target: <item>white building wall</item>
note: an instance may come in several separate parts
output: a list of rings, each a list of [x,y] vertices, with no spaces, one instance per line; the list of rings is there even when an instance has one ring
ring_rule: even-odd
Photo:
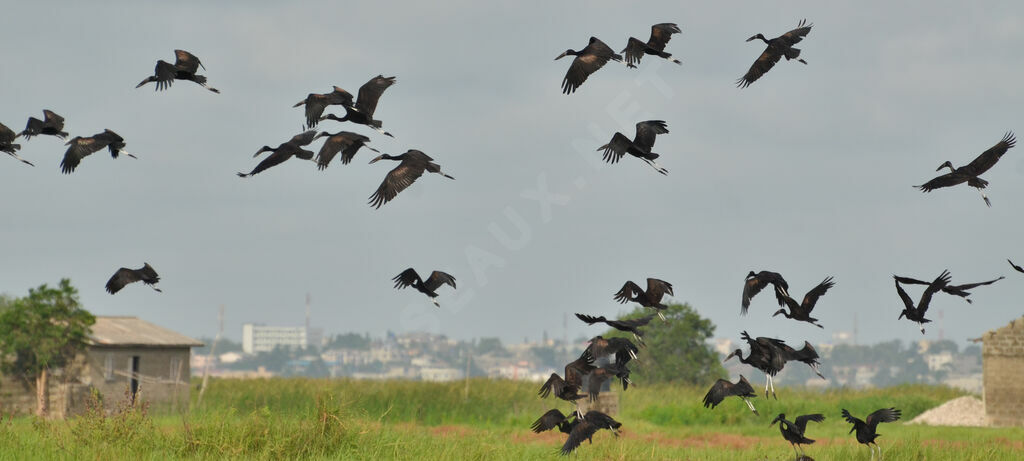
[[[243,351],[248,354],[255,354],[261,352],[268,352],[277,347],[306,348],[308,344],[308,335],[305,327],[291,327],[269,326],[250,324],[243,324],[242,345]]]

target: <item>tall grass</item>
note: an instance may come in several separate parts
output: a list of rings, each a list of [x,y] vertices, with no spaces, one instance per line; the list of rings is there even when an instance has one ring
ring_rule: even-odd
[[[572,409],[567,403],[537,397],[538,384],[470,379],[468,393],[464,382],[438,383],[299,379],[211,380],[203,405],[187,414],[155,414],[144,406],[123,405],[111,415],[94,408],[82,415],[65,421],[39,421],[30,417],[0,420],[0,459],[254,459],[491,460],[560,459],[556,452],[565,439],[561,434],[528,432],[530,423],[549,408]],[[962,393],[943,387],[907,386],[871,391],[778,389],[779,400],[754,400],[762,416],[753,416],[739,400],[728,399],[714,410],[704,409],[700,401],[706,389],[652,386],[621,393],[619,421],[624,424],[623,435],[617,439],[603,431],[595,436],[593,445],[584,444],[572,458],[610,460],[661,459],[725,460],[748,459],[792,459],[792,449],[768,423],[775,414],[824,413],[827,421],[809,426],[809,436],[820,441],[806,450],[817,459],[868,459],[867,449],[855,443],[838,411],[845,407],[858,416],[885,406],[901,407],[905,420]],[[933,428],[895,423],[881,426],[886,460],[1024,460],[1024,429]]]

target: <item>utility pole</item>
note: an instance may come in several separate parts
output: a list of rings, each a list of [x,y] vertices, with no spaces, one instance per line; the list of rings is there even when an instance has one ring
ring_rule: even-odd
[[[202,382],[199,394],[197,398],[197,407],[201,405],[202,399],[208,384],[209,372],[210,365],[213,359],[217,345],[222,336],[224,324],[224,305],[219,306],[218,321],[218,332],[215,337],[206,361],[204,367]]]

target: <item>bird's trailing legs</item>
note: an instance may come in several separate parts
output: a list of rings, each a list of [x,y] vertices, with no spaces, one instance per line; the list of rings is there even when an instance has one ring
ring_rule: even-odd
[[[765,393],[765,398],[767,399],[768,397],[768,393],[770,387],[772,397],[776,399],[777,401],[777,397],[774,388],[773,380],[771,375],[766,374],[767,377]]]
[[[20,161],[31,166],[35,166],[34,164],[26,160],[15,153],[11,152],[6,152],[10,155]]]
[[[387,136],[394,138],[394,136],[388,132],[383,130],[381,127],[370,125],[371,127],[380,133]]]
[[[135,159],[138,159],[138,157],[124,150],[120,150],[119,153]]]
[[[438,302],[436,297],[432,297],[431,300],[435,306],[439,308],[440,307],[439,302]]]
[[[152,285],[149,285],[152,289],[158,292],[161,292],[162,294],[162,290],[161,289],[156,287]]]
[[[651,166],[655,169],[655,170],[664,175],[668,175],[668,170],[664,168],[659,165],[653,160],[647,159],[643,159]]]

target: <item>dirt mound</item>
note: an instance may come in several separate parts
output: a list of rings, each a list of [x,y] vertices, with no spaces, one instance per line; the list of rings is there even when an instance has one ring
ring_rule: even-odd
[[[939,426],[961,426],[980,427],[987,426],[984,403],[978,398],[971,396],[963,396],[949,401],[937,407],[931,409],[921,414],[909,422],[909,424],[921,424]]]

